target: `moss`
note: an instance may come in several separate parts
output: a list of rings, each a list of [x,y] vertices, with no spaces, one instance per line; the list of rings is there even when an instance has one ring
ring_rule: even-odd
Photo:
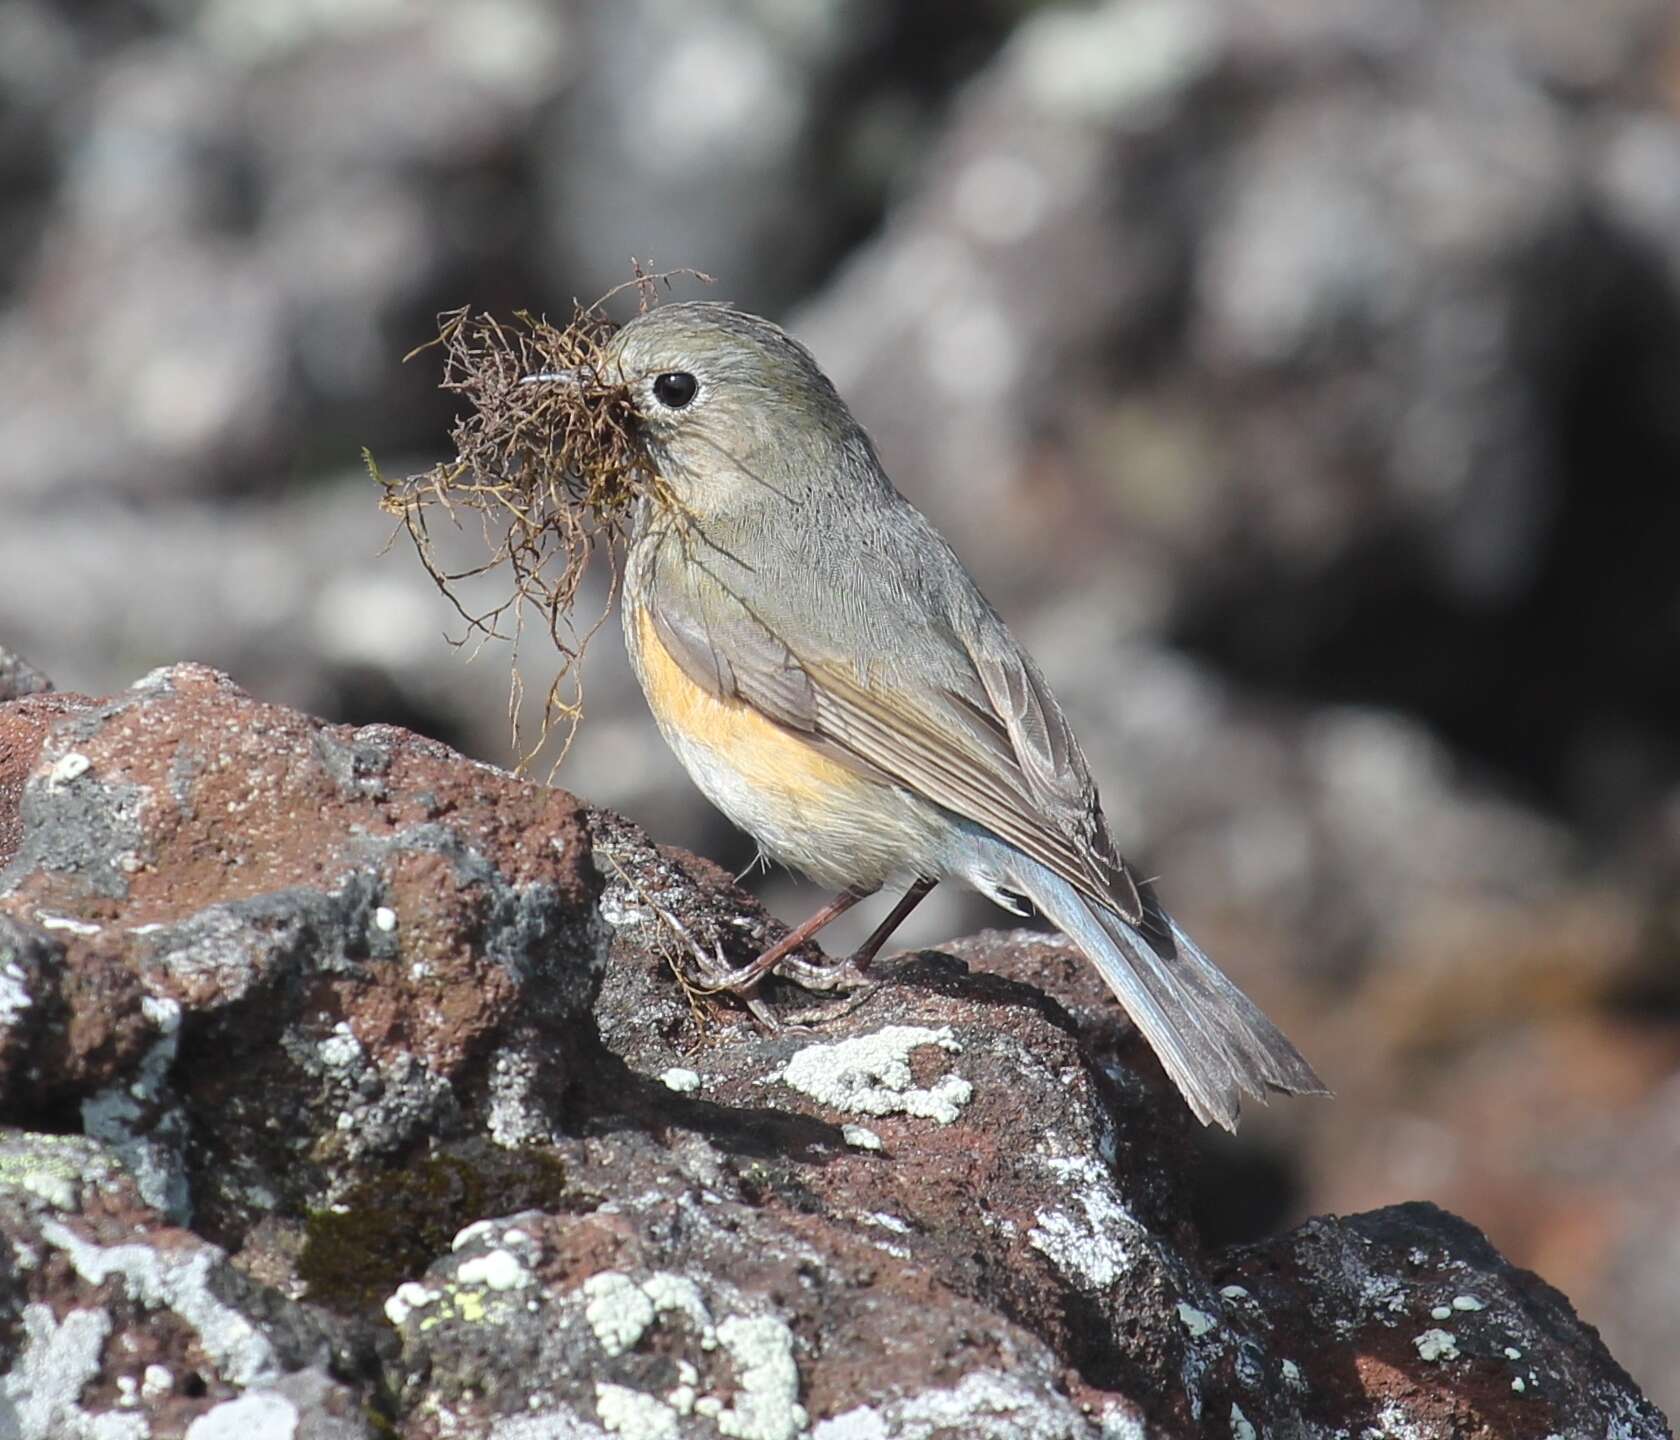
[[[591,1202],[567,1191],[565,1168],[557,1158],[543,1151],[490,1148],[474,1154],[432,1154],[404,1169],[385,1172],[358,1183],[337,1206],[309,1214],[298,1269],[309,1300],[343,1313],[376,1312],[400,1282],[420,1276],[434,1259],[448,1252],[455,1234],[475,1220],[529,1210],[554,1211],[590,1208]]]

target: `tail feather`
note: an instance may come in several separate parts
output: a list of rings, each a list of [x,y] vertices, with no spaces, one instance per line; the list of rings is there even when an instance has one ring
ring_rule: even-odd
[[[1029,896],[1041,912],[1080,946],[1138,1027],[1199,1120],[1235,1130],[1243,1094],[1264,1101],[1269,1089],[1298,1094],[1330,1093],[1303,1056],[1250,999],[1216,967],[1150,895],[1148,905],[1162,932],[1154,942],[1114,912],[1088,902],[1051,871],[1021,856],[1010,869],[1013,886]]]

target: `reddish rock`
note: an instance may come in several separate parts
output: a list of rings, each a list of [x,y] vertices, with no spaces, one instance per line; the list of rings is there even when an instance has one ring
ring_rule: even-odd
[[[355,1166],[395,1160],[459,1131],[471,1096],[492,1097],[501,1128],[521,1139],[548,1133],[602,964],[589,840],[578,803],[391,728],[335,728],[251,699],[213,671],[180,665],[102,703],[23,702],[0,710],[0,753],[26,758],[30,775],[16,798],[21,843],[0,884],[0,922],[15,927],[33,1037],[4,1091],[20,1104],[80,1103],[85,1123],[135,1164],[148,1200],[226,1240],[272,1210],[319,1207],[351,1183]]]
[[[0,1417],[27,1440],[110,1431],[127,1415],[158,1433],[269,1421],[320,1437],[811,1436],[1082,1437],[1405,1433],[1422,1437],[1605,1433],[1659,1440],[1667,1426],[1556,1292],[1507,1265],[1470,1226],[1426,1205],[1327,1220],[1243,1248],[1224,1247],[1198,1223],[1209,1179],[1188,1114],[1089,969],[1057,939],[997,934],[884,962],[874,989],[821,997],[772,979],[761,997],[784,1022],[768,1033],[741,1007],[678,983],[694,948],[740,962],[778,930],[715,866],[651,842],[637,827],[388,727],[350,731],[252,700],[216,674],[187,665],[13,734],[33,735],[16,857],[0,881],[0,1116],[83,1135],[0,1134],[0,1230],[17,1260],[0,1282]]]

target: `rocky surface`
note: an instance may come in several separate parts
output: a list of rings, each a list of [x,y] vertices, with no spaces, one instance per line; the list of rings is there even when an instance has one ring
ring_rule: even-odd
[[[0,1219],[9,1244],[0,1278],[0,1434],[34,1440],[254,1437],[752,1437],[1029,1437],[1669,1435],[1665,1423],[1558,1292],[1506,1262],[1467,1224],[1424,1203],[1328,1218],[1247,1245],[1219,1245],[1196,1220],[1202,1173],[1186,1112],[1087,968],[1058,941],[999,933],[891,961],[873,991],[821,1000],[775,981],[767,998],[793,1023],[766,1034],[740,1009],[685,989],[674,973],[688,947],[750,956],[777,924],[711,864],[653,843],[636,826],[387,726],[349,730],[251,699],[213,671],[181,665],[107,699],[39,695],[0,706],[0,752],[21,782],[0,793],[15,820],[0,881]]]
[[[51,681],[21,657],[0,646],[0,702],[12,700],[27,695],[49,691],[53,688]]]

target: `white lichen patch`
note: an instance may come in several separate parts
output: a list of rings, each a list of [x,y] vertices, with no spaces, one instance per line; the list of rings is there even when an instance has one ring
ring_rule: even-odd
[[[1216,1328],[1218,1322],[1216,1317],[1181,1300],[1175,1308],[1179,1321],[1193,1338],[1200,1338]]]
[[[604,1271],[588,1278],[580,1288],[585,1301],[585,1319],[608,1355],[617,1355],[634,1348],[662,1314],[675,1313],[684,1317],[697,1334],[702,1350],[716,1347],[718,1335],[698,1285],[684,1276],[658,1271],[640,1282],[622,1272]]]
[[[716,1423],[720,1434],[742,1440],[791,1440],[808,1425],[808,1414],[798,1402],[799,1376],[793,1356],[793,1335],[786,1325],[777,1318],[732,1316],[718,1325],[717,1336],[735,1363],[737,1388],[731,1405],[717,1412]]]
[[[732,1316],[715,1327],[697,1284],[683,1276],[660,1272],[640,1282],[622,1272],[610,1271],[591,1276],[582,1287],[587,1321],[608,1355],[619,1355],[635,1347],[663,1313],[678,1313],[693,1324],[702,1349],[723,1348],[735,1370],[725,1395],[700,1394],[700,1370],[688,1360],[677,1358],[677,1384],[662,1397],[606,1381],[596,1385],[596,1410],[601,1423],[609,1432],[638,1440],[677,1435],[680,1417],[696,1415],[709,1419],[721,1435],[743,1440],[792,1440],[806,1430],[809,1418],[799,1402],[799,1375],[793,1356],[793,1337],[785,1323],[772,1317]]]
[[[90,1285],[100,1285],[113,1276],[120,1277],[130,1299],[149,1308],[170,1310],[198,1334],[200,1345],[222,1378],[235,1385],[245,1386],[279,1376],[280,1368],[273,1346],[243,1315],[219,1299],[211,1288],[211,1273],[223,1254],[209,1245],[187,1250],[162,1250],[140,1243],[103,1247],[87,1242],[57,1220],[46,1220],[40,1229],[43,1239],[65,1252],[77,1274]]]
[[[1047,1256],[1062,1272],[1079,1277],[1088,1288],[1107,1289],[1124,1274],[1123,1256],[1116,1256],[1104,1240],[1063,1212],[1039,1210],[1035,1217],[1037,1223],[1028,1233],[1028,1243]]]
[[[861,1405],[818,1422],[811,1433],[814,1440],[925,1440],[931,1437],[960,1437],[964,1440],[1062,1440],[1091,1434],[1089,1421],[1070,1401],[1011,1374],[983,1370],[970,1372],[954,1387],[931,1388],[868,1405]],[[1146,1440],[1144,1429],[1125,1406],[1111,1405],[1103,1414],[1101,1425],[1102,1440]]]
[[[1078,1212],[1044,1209],[1035,1212],[1035,1227],[1028,1232],[1027,1240],[1086,1291],[1104,1291],[1124,1275],[1132,1262],[1128,1239],[1137,1233],[1138,1225],[1118,1200],[1110,1174],[1090,1156],[1048,1158],[1045,1165],[1062,1183],[1071,1185]]]
[[[416,1282],[404,1282],[384,1303],[384,1313],[392,1325],[401,1326],[416,1311],[432,1304],[439,1298],[439,1292],[431,1290]]]
[[[716,1342],[712,1318],[697,1284],[686,1277],[666,1272],[657,1272],[642,1282],[641,1289],[659,1314],[676,1313],[683,1315],[700,1335],[704,1346],[708,1340]]]
[[[333,1069],[349,1069],[360,1065],[364,1055],[363,1047],[354,1035],[349,1024],[341,1021],[336,1024],[332,1033],[318,1044],[317,1053],[323,1065]]]
[[[1427,1362],[1445,1361],[1458,1358],[1460,1352],[1456,1345],[1456,1337],[1449,1332],[1438,1328],[1432,1328],[1415,1337],[1412,1342],[1422,1359]]]
[[[1430,1314],[1432,1319],[1439,1321],[1444,1321],[1452,1318],[1453,1310],[1449,1305],[1437,1305],[1431,1309]]]
[[[44,1201],[55,1210],[76,1210],[81,1204],[82,1191],[86,1185],[102,1185],[116,1168],[106,1152],[83,1136],[58,1136],[54,1134],[30,1134],[19,1132],[0,1136],[0,1190],[18,1191]]]
[[[79,1204],[81,1175],[76,1165],[76,1156],[73,1152],[60,1157],[45,1146],[61,1137],[32,1137],[37,1143],[21,1153],[0,1154],[0,1189],[24,1192],[45,1202],[55,1209],[67,1211],[75,1209]]]
[[[864,1126],[849,1123],[842,1126],[842,1137],[847,1145],[855,1149],[880,1152],[883,1148],[881,1137],[874,1131]]]
[[[0,1434],[25,1440],[58,1440],[59,1436],[97,1434],[100,1440],[143,1440],[149,1432],[143,1418],[108,1413],[95,1418],[79,1406],[82,1391],[100,1372],[102,1352],[111,1330],[111,1318],[104,1310],[72,1309],[59,1322],[49,1305],[34,1303],[23,1306],[21,1351],[0,1379]]]
[[[949,1027],[889,1026],[875,1033],[832,1044],[810,1045],[793,1055],[779,1077],[789,1085],[832,1109],[874,1116],[903,1114],[951,1124],[972,1097],[972,1084],[958,1075],[946,1075],[927,1088],[914,1086],[909,1055],[918,1048],[931,1045],[954,1053],[961,1050]]]
[[[586,1300],[585,1317],[600,1344],[609,1356],[618,1355],[634,1347],[654,1321],[657,1313],[654,1303],[630,1276],[614,1271],[605,1271],[589,1277],[581,1288]]]
[[[605,1382],[596,1382],[596,1413],[605,1430],[629,1440],[674,1440],[678,1433],[679,1414],[677,1410],[656,1397],[627,1387]]]
[[[456,1276],[458,1283],[499,1292],[525,1288],[534,1283],[534,1275],[510,1250],[498,1248],[467,1260],[459,1266]]]
[[[701,1076],[693,1070],[681,1067],[671,1067],[662,1072],[659,1078],[666,1087],[675,1093],[688,1094],[698,1091],[701,1087]]]
[[[1233,1440],[1257,1440],[1257,1432],[1255,1427],[1236,1403],[1232,1403],[1230,1415],[1230,1424]]]
[[[1485,1303],[1476,1296],[1469,1294],[1458,1294],[1451,1302],[1453,1310],[1461,1312],[1477,1312],[1486,1308]]]
[[[481,1238],[489,1235],[494,1230],[494,1221],[482,1219],[471,1223],[456,1233],[451,1243],[451,1252],[457,1252]]]
[[[92,767],[92,762],[86,755],[73,751],[65,754],[55,761],[48,772],[47,781],[49,789],[58,789],[73,783],[87,773]]]
[[[692,1414],[698,1395],[699,1372],[696,1367],[687,1361],[679,1359],[677,1363],[678,1385],[665,1395],[665,1401],[681,1415]]]
[[[373,921],[375,928],[384,933],[392,933],[397,929],[398,918],[395,910],[387,906],[381,906],[376,908],[373,914]]]

